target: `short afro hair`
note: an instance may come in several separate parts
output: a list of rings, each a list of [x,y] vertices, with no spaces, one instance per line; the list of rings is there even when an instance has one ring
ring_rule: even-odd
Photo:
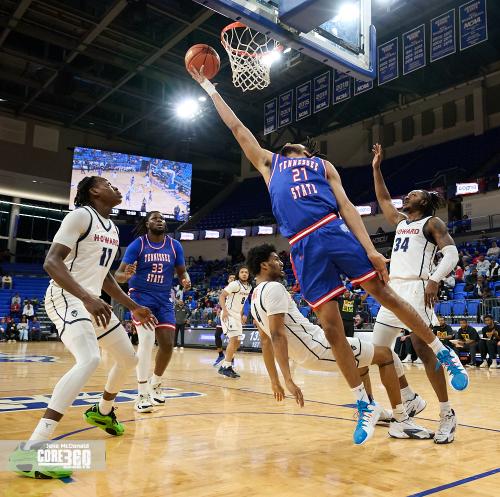
[[[261,263],[267,262],[271,254],[277,250],[273,245],[269,244],[264,244],[255,247],[251,249],[248,253],[246,262],[249,270],[252,275],[256,276],[260,273],[261,269]]]

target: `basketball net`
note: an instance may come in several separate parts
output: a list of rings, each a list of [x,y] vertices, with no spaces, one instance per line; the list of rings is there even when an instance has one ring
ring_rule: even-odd
[[[232,79],[234,86],[241,88],[243,92],[250,90],[261,90],[267,87],[270,83],[270,70],[273,52],[281,52],[283,48],[278,41],[274,40],[263,34],[250,28],[239,22],[234,22],[223,29],[221,35],[221,40],[222,44],[229,56],[232,72]]]

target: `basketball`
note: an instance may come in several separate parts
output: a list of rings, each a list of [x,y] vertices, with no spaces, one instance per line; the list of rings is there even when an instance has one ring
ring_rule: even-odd
[[[187,52],[185,56],[185,66],[188,71],[192,67],[199,71],[204,66],[204,74],[206,78],[210,80],[216,76],[220,68],[220,59],[218,53],[210,46],[203,44],[198,44],[191,47]]]

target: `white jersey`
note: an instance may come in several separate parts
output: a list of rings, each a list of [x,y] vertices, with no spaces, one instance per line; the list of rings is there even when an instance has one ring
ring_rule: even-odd
[[[434,267],[434,258],[438,249],[434,241],[425,237],[424,229],[426,224],[432,216],[429,216],[422,219],[414,221],[403,220],[397,225],[394,243],[392,250],[390,266],[390,280],[400,279],[409,280],[428,280]]]
[[[64,262],[69,271],[77,282],[92,295],[101,296],[103,282],[112,264],[119,246],[119,235],[118,230],[112,221],[101,216],[91,206],[84,206],[69,213],[64,219],[52,242],[61,244],[71,249]],[[55,281],[51,280],[46,295],[53,298],[61,295],[63,291]]]
[[[226,298],[226,307],[228,311],[229,315],[241,321],[241,316],[244,305],[251,291],[251,285],[242,283],[238,280],[234,280],[225,287],[223,290],[229,294]]]

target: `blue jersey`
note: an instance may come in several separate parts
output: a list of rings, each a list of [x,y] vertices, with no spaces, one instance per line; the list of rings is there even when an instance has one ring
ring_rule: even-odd
[[[281,234],[287,238],[292,237],[313,224],[331,214],[337,214],[338,210],[335,196],[327,179],[327,174],[324,161],[318,157],[306,158],[289,158],[273,153],[271,175],[268,186],[270,194],[273,213],[279,226]]]
[[[153,294],[161,297],[170,298],[175,267],[181,266],[185,265],[183,250],[181,244],[177,241],[166,235],[163,242],[155,243],[151,242],[146,235],[136,239],[128,246],[122,261],[127,264],[132,264],[137,261],[136,273],[129,279],[129,289],[134,292]]]

